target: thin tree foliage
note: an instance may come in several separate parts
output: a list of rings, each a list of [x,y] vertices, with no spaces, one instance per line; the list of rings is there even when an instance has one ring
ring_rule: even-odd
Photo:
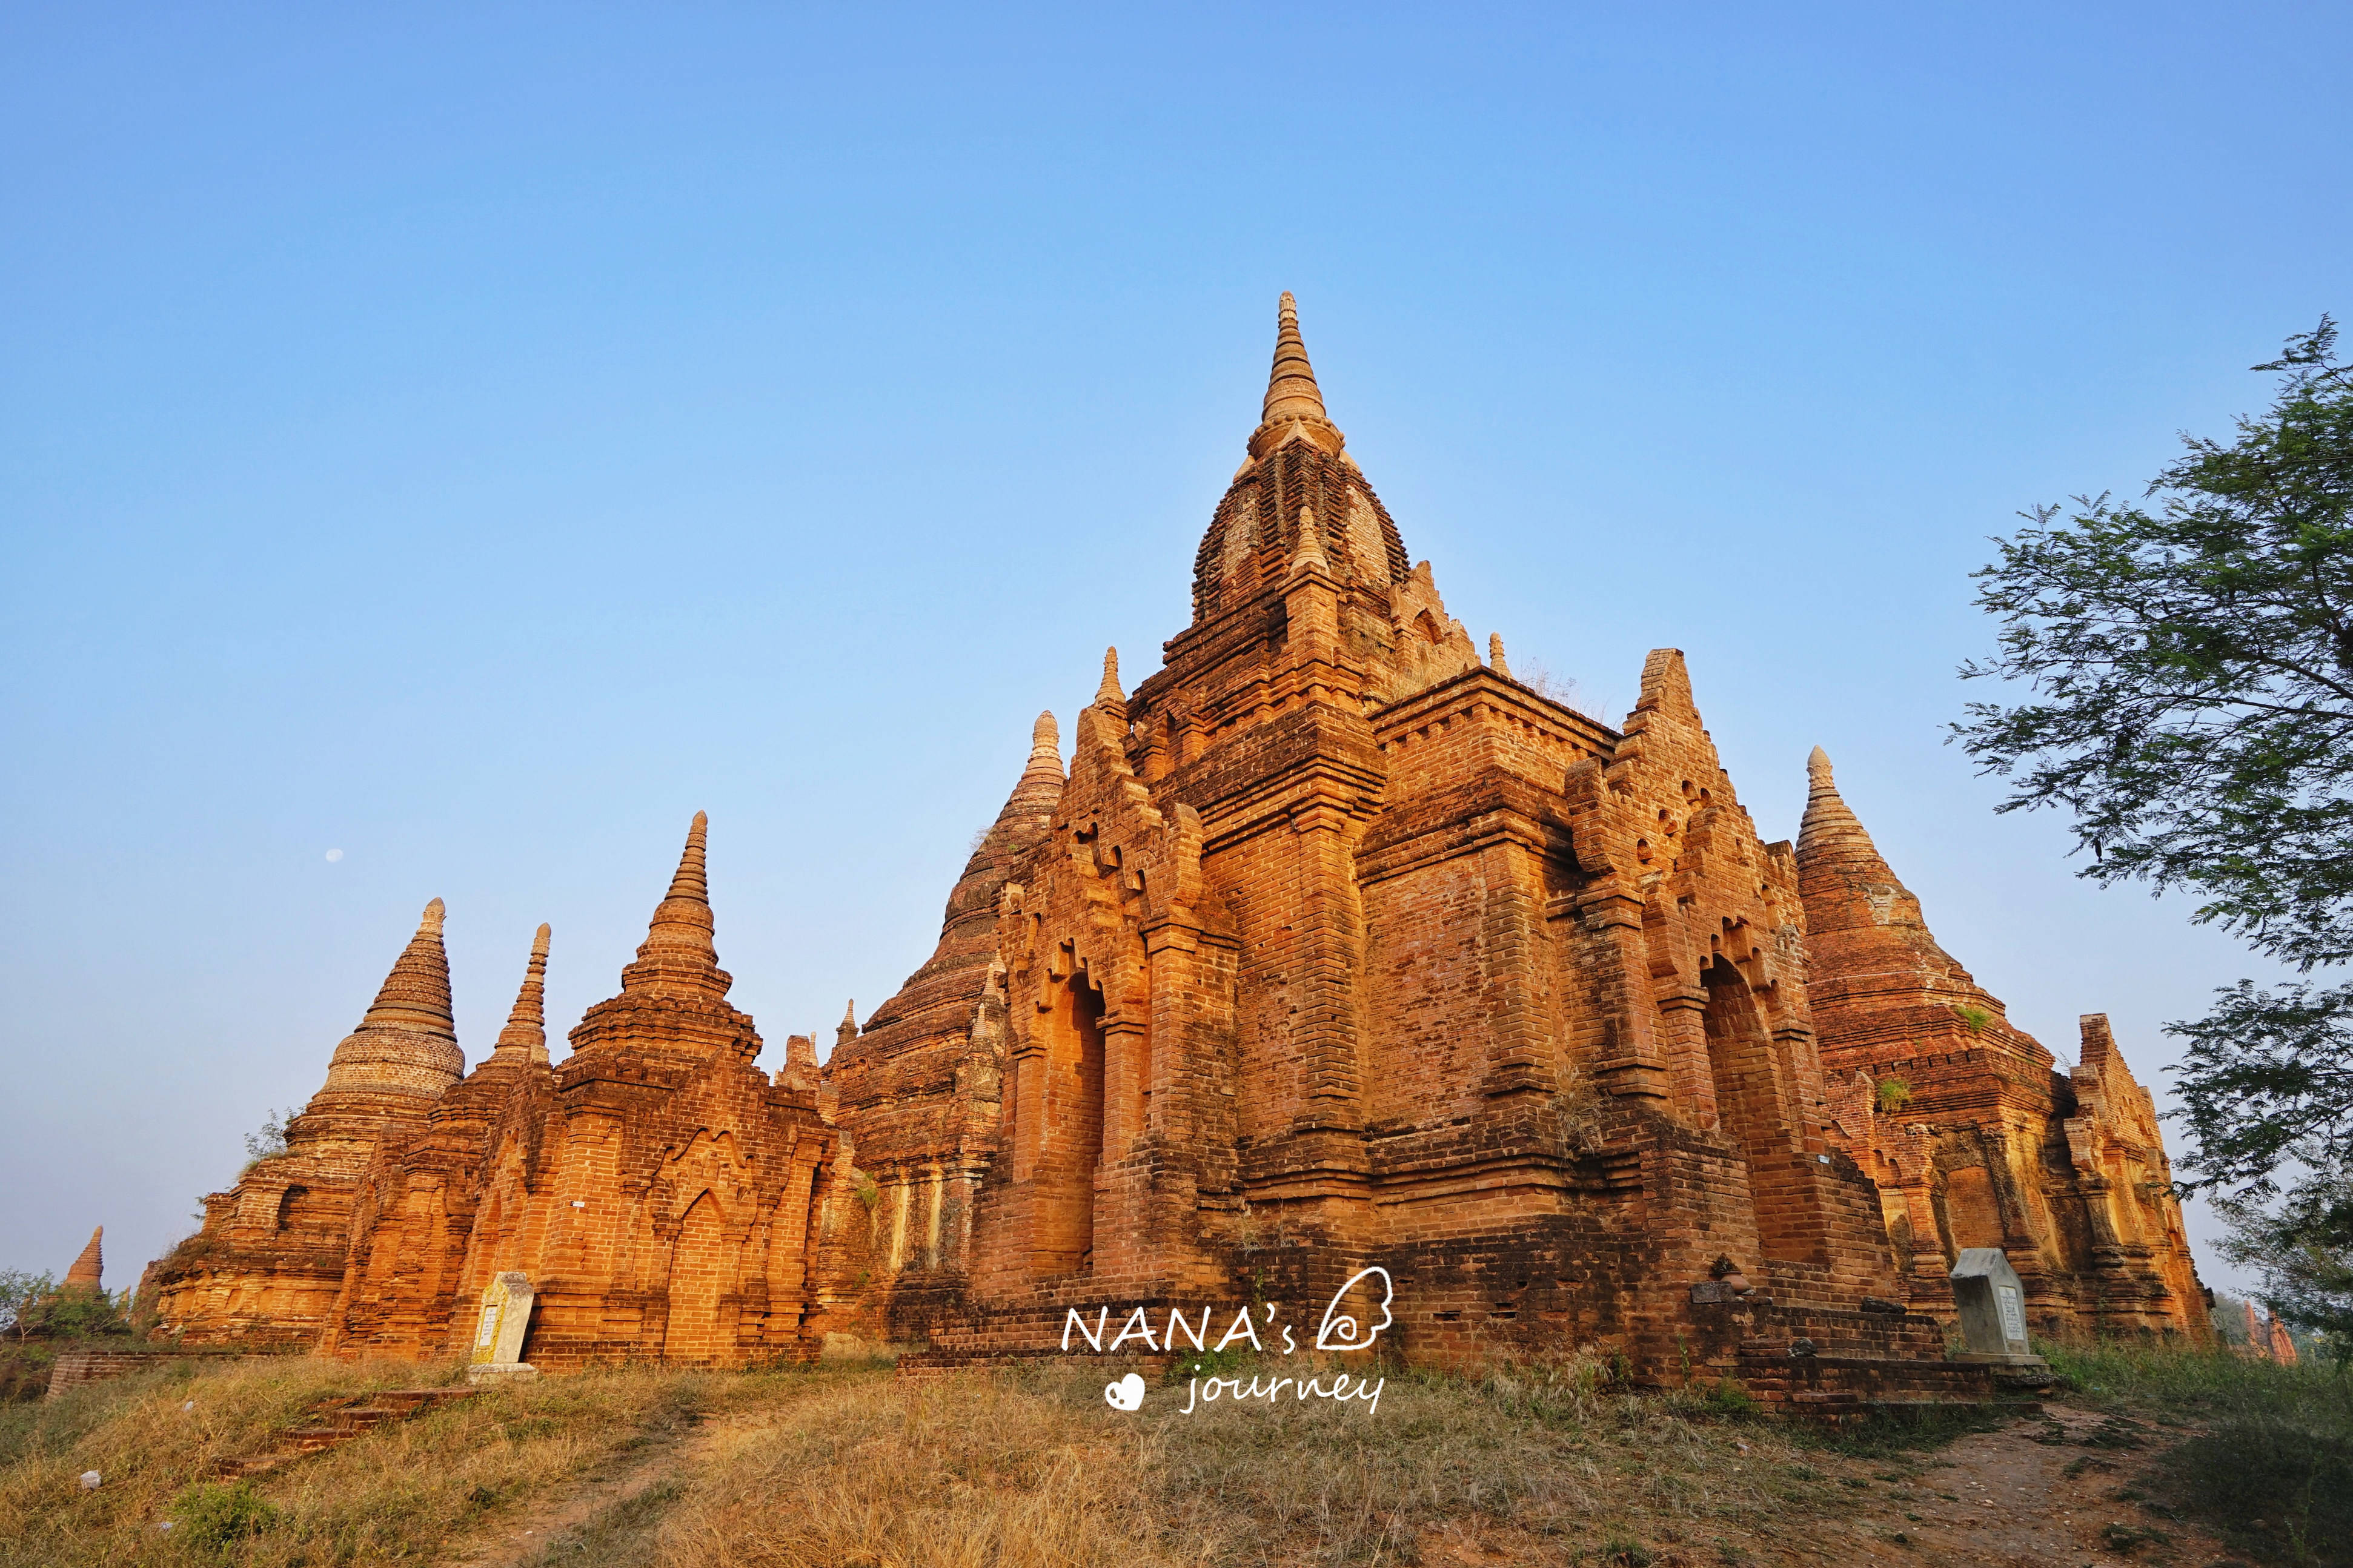
[[[1978,605],[2002,621],[1999,657],[1962,667],[1963,678],[2026,682],[2033,699],[2015,706],[1973,702],[1955,735],[1985,769],[2012,781],[2000,811],[2057,807],[2072,812],[2087,876],[2105,883],[2137,879],[2201,898],[2197,919],[2222,925],[2261,950],[2304,968],[2353,959],[2353,389],[2334,360],[2335,324],[2327,318],[2265,370],[2285,370],[2282,395],[2265,417],[2242,420],[2235,444],[2186,437],[2187,454],[2159,475],[2138,507],[2079,497],[2075,509],[2041,508],[1978,577]]]
[[[2266,1307],[2284,1321],[2312,1331],[2341,1369],[2353,1363],[2353,1166],[2315,1171],[2275,1210],[2255,1203],[2223,1199],[2215,1204],[2228,1226],[2221,1246],[2226,1258],[2258,1273]]]
[[[1962,667],[1962,677],[2017,683],[2025,701],[1972,703],[1953,735],[1983,769],[2010,782],[2001,810],[2053,808],[2071,813],[2085,876],[2106,885],[2131,879],[2198,899],[2194,918],[2234,933],[2257,952],[2307,972],[2353,963],[2353,373],[2337,361],[2335,322],[2327,317],[2260,370],[2281,376],[2270,410],[2240,421],[2230,443],[2193,437],[2135,506],[2103,496],[2036,510],[1978,576],[1978,604],[2001,622],[1998,657]],[[2221,991],[2206,1018],[2167,1026],[2189,1043],[2179,1085],[2194,1145],[2182,1165],[2192,1187],[2236,1189],[2241,1234],[2278,1242],[2284,1226],[2335,1211],[2319,1188],[2353,1156],[2353,985],[2306,984],[2265,991],[2245,982]],[[2304,1184],[2276,1215],[2253,1205],[2277,1194],[2284,1171]]]

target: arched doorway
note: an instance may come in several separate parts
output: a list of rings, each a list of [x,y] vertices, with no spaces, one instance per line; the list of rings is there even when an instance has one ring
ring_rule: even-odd
[[[1810,1160],[1800,1146],[1790,1111],[1793,1096],[1752,987],[1737,968],[1719,953],[1702,973],[1708,991],[1704,1029],[1722,1131],[1745,1159],[1760,1244],[1767,1258],[1827,1265],[1831,1260]]]
[[[668,1317],[662,1352],[664,1362],[710,1365],[721,1359],[719,1301],[733,1283],[726,1268],[724,1219],[716,1198],[706,1189],[694,1199],[682,1221],[672,1252],[668,1289]]]
[[[1092,1255],[1094,1180],[1103,1152],[1104,1110],[1103,1000],[1082,971],[1075,971],[1051,993],[1054,1005],[1040,1021],[1047,1047],[1039,1161],[1036,1175],[1035,1264],[1040,1275],[1064,1274],[1091,1267]]]

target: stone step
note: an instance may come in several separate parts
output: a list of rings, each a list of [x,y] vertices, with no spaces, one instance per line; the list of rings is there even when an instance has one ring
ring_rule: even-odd
[[[295,1460],[333,1447],[391,1422],[407,1419],[450,1403],[473,1397],[477,1391],[469,1387],[392,1391],[318,1401],[306,1409],[306,1424],[280,1430],[271,1447],[259,1453],[219,1461],[215,1469],[221,1478],[234,1479],[268,1473]]]

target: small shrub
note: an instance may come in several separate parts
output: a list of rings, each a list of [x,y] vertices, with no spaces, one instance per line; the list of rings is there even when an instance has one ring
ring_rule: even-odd
[[[1182,1352],[1170,1359],[1164,1379],[1169,1384],[1181,1384],[1193,1378],[1228,1378],[1247,1371],[1256,1365],[1261,1358],[1258,1352],[1236,1347],[1216,1350]]]
[[[272,1528],[281,1516],[279,1509],[262,1497],[250,1480],[229,1484],[204,1483],[187,1489],[175,1503],[175,1521],[186,1542],[197,1549],[224,1554],[237,1542]]]
[[[1992,1020],[1994,1015],[1988,1009],[1969,1005],[1954,1005],[1952,1010],[1957,1018],[1974,1034],[1981,1034]]]
[[[1713,1414],[1730,1418],[1746,1418],[1758,1414],[1758,1403],[1741,1383],[1727,1374],[1709,1389],[1704,1397],[1705,1407]]]
[[[1910,1103],[1914,1094],[1913,1087],[1907,1080],[1896,1075],[1879,1079],[1875,1089],[1875,1099],[1878,1110],[1884,1112],[1899,1111]]]
[[[45,1394],[55,1355],[47,1346],[36,1343],[0,1346],[0,1405],[38,1400]]]
[[[2134,1527],[2113,1522],[2104,1526],[2101,1538],[2114,1551],[2129,1555],[2144,1545],[2163,1545],[2170,1542],[2171,1537],[2165,1532],[2150,1529]]]
[[[294,1107],[282,1110],[269,1110],[259,1131],[244,1136],[248,1156],[239,1174],[268,1160],[287,1154],[286,1123],[301,1113]]]

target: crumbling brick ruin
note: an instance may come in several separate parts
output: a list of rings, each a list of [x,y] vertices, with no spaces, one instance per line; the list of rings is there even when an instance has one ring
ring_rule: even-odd
[[[2008,1022],[2002,1005],[1942,950],[1927,929],[1917,900],[1895,876],[1835,788],[1830,760],[1817,748],[1810,761],[1811,789],[1796,854],[1805,907],[1810,979],[1837,1136],[1876,1181],[1912,1303],[1925,1310],[1947,1310],[1946,1268],[1963,1247],[2002,1247],[2025,1287],[2030,1319],[2042,1333],[2151,1331],[2213,1341],[2150,1094],[2130,1076],[2103,1014],[2081,1018],[2081,1063],[2063,1076],[2048,1048]]]
[[[617,995],[587,1010],[563,1064],[551,1067],[542,1026],[542,985],[550,932],[541,926],[512,1014],[490,1058],[467,1077],[452,1033],[438,900],[356,1033],[337,1050],[325,1087],[287,1127],[287,1153],[252,1165],[232,1192],[208,1197],[206,1226],[156,1269],[162,1324],[191,1343],[299,1343],[341,1353],[437,1357],[464,1350],[483,1285],[500,1270],[523,1268],[540,1281],[529,1354],[548,1370],[639,1359],[729,1367],[809,1353],[810,1270],[836,1144],[810,1082],[773,1081],[753,1063],[762,1046],[751,1018],[725,1003],[732,978],[717,966],[706,878],[705,818],[696,816],[678,872]]]
[[[1053,717],[1039,718],[1029,763],[951,893],[937,950],[861,1027],[848,1017],[823,1068],[798,1037],[772,1082],[712,950],[702,821],[619,995],[591,1009],[553,1067],[539,1030],[544,927],[508,1030],[470,1077],[451,1038],[438,903],[277,1158],[255,1165],[158,1274],[164,1321],[193,1341],[295,1340],[346,1353],[452,1354],[491,1275],[521,1269],[539,1289],[526,1356],[546,1368],[636,1357],[720,1365],[813,1354],[828,1341],[899,1345],[913,1366],[1054,1348],[1070,1309],[1324,1300],[1360,1268],[1386,1268],[1397,1286],[1389,1350],[1420,1364],[1463,1364],[1493,1352],[1601,1347],[1658,1383],[1732,1372],[1771,1394],[1831,1385],[1894,1398],[1977,1392],[1989,1373],[1942,1359],[1946,1268],[1962,1247],[2001,1246],[2029,1286],[2040,1331],[2136,1330],[2211,1338],[2151,1108],[2095,1017],[2071,1078],[1942,952],[1817,761],[1799,845],[1762,841],[1714,751],[1679,652],[1651,654],[1633,712],[1616,729],[1512,678],[1499,637],[1482,659],[1328,418],[1286,294],[1262,418],[1196,557],[1193,620],[1131,694],[1111,654],[1063,764]]]
[[[103,1226],[95,1226],[88,1243],[69,1267],[61,1283],[62,1289],[97,1291],[102,1289],[103,1258],[102,1247]]]

